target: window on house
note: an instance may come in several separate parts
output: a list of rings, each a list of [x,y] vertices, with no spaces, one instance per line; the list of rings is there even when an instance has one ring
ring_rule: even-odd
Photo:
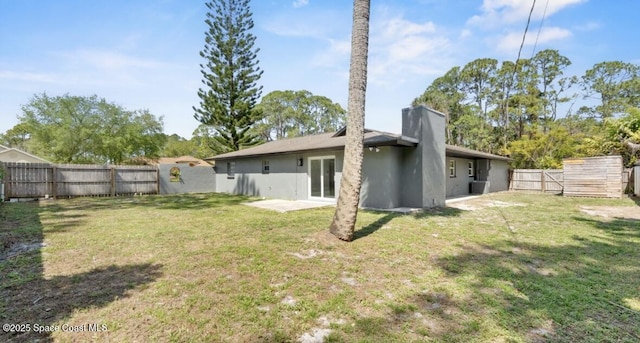
[[[235,162],[227,162],[227,178],[230,179],[234,179],[235,177]]]
[[[456,161],[454,160],[450,160],[449,163],[449,176],[452,177],[456,177]]]
[[[267,160],[263,160],[262,163],[262,173],[264,174],[268,174],[270,170],[269,167],[269,161]]]
[[[468,161],[468,175],[469,177],[473,177],[474,175],[474,163],[470,161],[469,163]]]

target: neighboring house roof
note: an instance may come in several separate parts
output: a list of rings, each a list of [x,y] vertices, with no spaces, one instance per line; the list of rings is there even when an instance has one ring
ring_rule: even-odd
[[[243,158],[267,155],[298,153],[312,151],[332,149],[343,149],[346,143],[345,129],[338,130],[340,131],[285,139],[268,142],[254,147],[223,154],[204,159],[210,161],[237,158]],[[377,146],[416,146],[419,141],[414,138],[380,131],[365,129],[364,142],[364,147]],[[446,152],[447,156],[461,157],[486,158],[504,160],[508,161],[509,158],[501,156],[490,154],[450,145],[446,145]]]
[[[0,145],[0,162],[13,162],[36,163],[52,163],[39,157],[16,148],[8,148],[4,146]]]
[[[183,156],[177,157],[163,157],[159,158],[155,164],[187,164],[191,166],[205,166],[210,167],[211,165],[204,160],[187,155]]]

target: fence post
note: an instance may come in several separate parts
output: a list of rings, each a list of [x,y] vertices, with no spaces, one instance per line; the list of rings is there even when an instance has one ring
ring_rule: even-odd
[[[10,199],[11,197],[12,192],[11,188],[11,184],[10,180],[12,179],[11,169],[8,163],[4,163],[5,171],[4,179],[5,187],[5,199]]]
[[[546,174],[545,170],[541,170],[541,191],[544,193],[546,190],[546,183],[545,174]]]
[[[52,196],[55,200],[57,197],[57,167],[58,166],[54,165],[52,167],[52,174],[53,172],[52,179]]]
[[[116,192],[116,178],[115,167],[112,166],[110,171],[111,181],[111,195],[112,197],[115,196]]]
[[[156,194],[159,195],[160,193],[160,172],[159,163],[156,167]]]

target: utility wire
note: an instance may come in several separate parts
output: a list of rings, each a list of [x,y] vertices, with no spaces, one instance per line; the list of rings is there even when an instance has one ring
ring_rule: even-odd
[[[532,13],[535,7],[536,1],[537,0],[533,0],[532,6],[530,12],[528,16],[527,23],[524,32],[523,36],[516,60],[514,70],[512,75],[515,75],[517,65],[520,58],[521,54],[525,41],[527,33],[530,23],[532,15]]]
[[[507,90],[506,95],[506,104],[505,119],[504,142],[504,146],[506,149],[507,141],[507,137],[508,115],[508,106],[510,89],[514,79],[518,64],[525,41],[534,8],[535,8],[536,0],[533,0],[532,6],[530,10],[524,32],[522,40],[514,66],[514,67]]]
[[[549,0],[547,0],[546,3],[543,13],[542,17],[538,31],[533,48],[531,58],[533,58],[536,50],[537,45],[539,38],[546,14],[547,8],[548,8]]]

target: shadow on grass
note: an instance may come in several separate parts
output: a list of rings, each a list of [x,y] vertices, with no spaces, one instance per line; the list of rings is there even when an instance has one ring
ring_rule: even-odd
[[[616,218],[612,220],[607,221],[603,221],[583,218],[579,217],[572,218],[577,221],[587,223],[595,227],[613,235],[627,237],[640,237],[640,220],[632,218]]]
[[[604,221],[589,219],[573,218],[598,229],[593,236],[574,236],[571,244],[557,245],[525,243],[510,239],[500,240],[488,245],[466,245],[463,253],[440,257],[434,261],[444,275],[438,285],[390,303],[387,317],[363,317],[356,322],[355,329],[368,338],[384,341],[396,340],[406,327],[411,327],[418,340],[425,339],[448,342],[485,341],[571,342],[640,342],[640,310],[632,307],[640,301],[640,278],[637,271],[640,258],[639,221],[617,219]]]
[[[496,245],[480,247],[468,247],[465,254],[440,258],[437,264],[454,280],[476,280],[467,284],[471,301],[452,301],[453,309],[446,313],[491,313],[491,323],[509,332],[517,333],[529,341],[545,340],[563,342],[587,341],[592,342],[634,342],[640,340],[640,312],[626,308],[629,299],[637,299],[640,282],[636,270],[640,254],[640,244],[629,237],[628,233],[638,234],[637,222],[617,220],[610,222],[575,218],[604,231],[606,239],[574,236],[575,244],[559,246],[528,244],[512,241],[504,241]],[[468,328],[481,324],[468,321],[455,334],[455,339],[474,340],[474,334]],[[436,319],[447,321],[452,319],[436,311]]]
[[[393,219],[400,215],[393,213],[387,213],[380,217],[375,221],[369,224],[354,232],[353,240],[361,239],[372,234],[381,228],[388,223]]]
[[[407,214],[403,214],[392,212],[369,210],[366,212],[382,214],[377,220],[369,224],[354,232],[353,240],[355,240],[366,237],[374,233],[383,227],[392,220],[397,217],[405,215],[410,215],[418,219],[436,216],[459,216],[463,211],[459,209],[447,207],[445,208],[441,208],[425,209],[417,213]]]
[[[438,208],[425,209],[417,213],[413,214],[414,218],[421,219],[431,217],[446,217],[457,216],[461,215],[464,211],[460,209],[452,207],[436,207]]]
[[[121,209],[137,207],[151,207],[155,209],[184,210],[188,210],[207,209],[219,207],[236,205],[251,199],[247,196],[222,193],[192,193],[188,194],[156,195],[133,196],[81,198],[53,200],[44,207],[42,211],[54,213],[57,215],[64,215],[71,218],[75,215],[79,217],[84,216],[80,214],[69,215],[64,213],[70,211],[94,210],[105,209]]]
[[[51,278],[45,278],[41,251],[43,244],[43,229],[38,218],[44,209],[35,204],[20,203],[0,206],[0,238],[6,248],[0,250],[0,317],[3,323],[30,324],[30,332],[0,332],[0,341],[5,342],[32,341],[49,342],[53,340],[49,333],[33,333],[34,325],[45,326],[55,325],[72,315],[75,311],[87,308],[104,306],[120,298],[126,297],[129,291],[153,281],[162,275],[162,265],[142,264],[119,266],[113,265],[71,275],[55,276]],[[89,324],[107,324],[105,323],[85,323]]]

